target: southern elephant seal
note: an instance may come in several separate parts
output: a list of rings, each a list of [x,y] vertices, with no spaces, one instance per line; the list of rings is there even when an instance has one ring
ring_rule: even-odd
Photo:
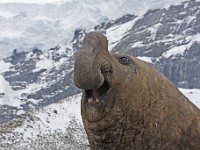
[[[134,57],[122,54],[113,54],[108,52],[108,43],[107,39],[102,33],[92,32],[85,35],[83,46],[75,55],[74,78],[75,83],[79,88],[83,89],[83,93],[81,107],[82,116],[84,127],[88,136],[90,146],[92,150],[110,149],[129,150],[148,150],[152,149],[157,150],[200,150],[200,110],[194,105],[163,75],[156,70],[153,66]]]

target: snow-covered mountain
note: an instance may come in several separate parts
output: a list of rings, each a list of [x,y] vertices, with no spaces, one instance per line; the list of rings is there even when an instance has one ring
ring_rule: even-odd
[[[147,56],[151,62],[172,81],[179,87],[188,88],[200,88],[200,27],[200,2],[190,1],[177,6],[172,6],[167,9],[150,10],[140,19],[133,25],[127,34],[118,42],[116,44],[113,51],[118,52],[122,50],[126,53],[142,58]]]
[[[25,0],[0,0],[0,57],[11,54],[15,48],[19,52],[26,51],[30,51],[36,48],[41,49],[44,51],[50,48],[55,47],[58,45],[69,44],[73,37],[73,32],[78,29],[82,29],[92,27],[100,22],[107,21],[111,19],[116,19],[121,16],[127,14],[141,14],[145,13],[148,9],[168,7],[171,4],[177,4],[185,0],[177,0],[176,2],[172,0],[164,0],[160,1],[156,0],[152,0],[148,1],[144,0],[111,0],[113,1],[104,0],[52,0],[48,2],[47,0],[43,1],[36,0],[23,1]]]
[[[36,3],[30,7],[26,4],[0,4],[0,10],[3,10],[3,16],[6,11],[13,14],[17,14],[21,11],[26,14],[25,20],[20,14],[18,19],[13,16],[7,18],[11,20],[7,22],[8,28],[4,30],[0,30],[0,33],[5,31],[0,41],[2,50],[7,50],[5,44],[12,49],[12,55],[4,57],[0,60],[0,124],[4,123],[0,128],[0,148],[6,149],[84,149],[88,147],[80,116],[80,90],[76,88],[73,82],[73,74],[74,54],[80,47],[84,36],[86,32],[93,31],[103,32],[108,38],[110,51],[130,54],[151,63],[156,67],[178,86],[182,88],[197,88],[195,89],[180,89],[188,98],[200,108],[200,67],[200,8],[200,2],[192,0],[181,4],[161,9],[149,10],[143,15],[137,15],[132,13],[116,18],[112,16],[112,11],[106,17],[106,11],[100,10],[100,8],[113,8],[116,16],[120,16],[121,12],[116,11],[121,9],[111,7],[112,1],[103,7],[106,1],[99,1],[99,8],[93,7],[94,2],[84,0],[79,9],[85,8],[84,13],[76,17],[71,7],[77,7],[78,1],[64,2],[63,5],[51,3],[40,5]],[[52,27],[47,21],[44,27],[43,20],[41,24],[30,22],[31,17],[27,10],[31,10],[33,22],[37,12],[41,18],[42,11],[55,22],[60,13],[61,17],[65,23],[60,22],[63,26],[56,25]],[[88,14],[87,9],[90,6],[94,16],[98,14],[99,19],[93,16],[95,22],[85,22],[81,15]],[[15,38],[5,38],[8,33],[12,35],[16,32],[6,32],[11,29],[16,30],[17,24],[20,31],[24,30],[22,35],[17,33]],[[71,15],[71,20],[67,20],[63,10],[69,8],[68,2],[70,3],[69,16]],[[21,35],[27,38],[29,42],[22,46],[19,41]],[[50,13],[54,7],[63,7],[57,15]],[[127,6],[127,12],[133,5],[124,3],[118,6]],[[160,7],[160,1],[152,1],[152,5],[156,3]],[[75,26],[71,23],[74,21],[82,26]],[[5,23],[5,15],[0,20]],[[26,27],[27,24],[31,25],[28,31]],[[59,141],[60,145],[51,141]],[[147,6],[144,10],[150,7],[151,2]],[[43,41],[43,46],[36,46],[41,44]],[[53,29],[48,32],[49,27]],[[6,43],[5,39],[10,41]],[[52,45],[50,41],[55,42]],[[22,20],[18,22],[20,17]],[[85,17],[90,19],[90,16]],[[20,50],[19,46],[23,47]],[[58,146],[57,148],[52,146]]]

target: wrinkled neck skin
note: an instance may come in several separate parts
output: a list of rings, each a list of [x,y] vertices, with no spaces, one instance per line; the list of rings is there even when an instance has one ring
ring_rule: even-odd
[[[87,34],[84,41],[83,48],[78,51],[75,57],[75,65],[74,80],[76,85],[83,90],[83,94],[81,104],[81,110],[83,122],[89,140],[90,146],[92,150],[119,149],[119,150],[124,149],[128,150],[137,149],[179,149],[183,150],[188,149],[196,149],[200,148],[200,116],[200,111],[182,95],[174,85],[165,77],[150,65],[131,56],[115,54],[110,54],[107,49],[107,39],[99,34],[93,33],[88,35]],[[129,58],[129,63],[127,64],[120,63],[121,58],[125,56]]]
[[[134,65],[133,69],[132,66],[127,68],[121,65],[117,62],[110,62],[112,65],[112,71],[110,85],[111,87],[106,100],[110,102],[103,111],[98,113],[104,114],[101,119],[97,121],[93,121],[89,119],[87,114],[84,108],[85,94],[83,94],[82,104],[81,108],[83,121],[89,138],[90,144],[92,150],[101,149],[103,150],[108,149],[136,149],[142,149],[143,145],[142,137],[144,133],[145,124],[150,124],[150,120],[145,120],[146,114],[149,119],[149,110],[145,115],[145,109],[149,109],[151,102],[145,95],[149,95],[153,94],[153,88],[157,88],[155,83],[154,87],[148,87],[149,91],[146,89],[146,85],[150,85],[146,82],[152,81],[152,79],[149,79],[151,72],[147,67],[144,71],[147,76],[143,76],[141,73],[141,69],[139,65],[144,65],[139,62],[136,62],[140,60],[134,59]],[[137,147],[137,143],[141,143],[140,147]],[[113,55],[113,59],[116,60],[115,55]],[[141,84],[137,83],[141,80]]]
[[[125,89],[130,88],[125,84],[129,83],[131,78],[136,75],[136,67],[130,70],[125,68],[123,66],[119,66],[115,65],[120,63],[118,61],[114,55],[110,55],[108,56],[103,56],[99,55],[101,60],[103,57],[110,65],[111,70],[107,73],[104,74],[104,79],[109,82],[109,89],[105,95],[104,100],[107,102],[103,108],[94,108],[88,113],[84,107],[86,94],[84,91],[83,95],[81,108],[83,121],[89,140],[91,149],[95,150],[100,149],[104,150],[107,149],[115,149],[122,148],[121,144],[123,137],[123,131],[126,127],[126,112],[131,103],[128,101],[121,101],[126,97],[130,96],[129,94],[125,95],[119,95],[122,91],[126,92]],[[120,69],[123,68],[123,71]],[[99,116],[101,117],[96,117]]]

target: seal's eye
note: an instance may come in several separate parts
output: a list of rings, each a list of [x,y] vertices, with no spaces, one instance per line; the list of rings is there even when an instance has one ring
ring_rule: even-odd
[[[123,57],[120,58],[120,63],[124,65],[128,65],[130,61],[128,57],[123,56]]]

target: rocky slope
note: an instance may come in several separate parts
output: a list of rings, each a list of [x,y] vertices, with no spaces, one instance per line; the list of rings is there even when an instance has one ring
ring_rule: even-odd
[[[0,150],[18,150],[16,149],[25,150],[42,150],[46,149],[50,150],[67,150],[71,149],[76,150],[85,150],[89,149],[86,135],[82,125],[80,113],[80,93],[79,95],[73,96],[65,99],[55,104],[52,104],[44,108],[41,108],[37,110],[33,110],[20,116],[21,117],[12,121],[1,126],[0,131]]]
[[[19,115],[28,109],[42,107],[59,101],[69,96],[76,94],[80,92],[73,84],[73,80],[72,76],[73,72],[73,50],[67,49],[60,49],[60,47],[56,47],[49,50],[45,53],[41,51],[36,49],[31,52],[26,52],[16,53],[10,57],[8,57],[2,60],[1,63],[3,70],[1,76],[1,80],[2,84],[0,88],[1,88],[1,103],[0,122],[2,123],[14,118],[18,113]],[[8,67],[6,70],[6,66]]]
[[[179,87],[188,88],[200,88],[200,23],[200,2],[190,1],[177,6],[172,6],[167,9],[150,10],[140,19],[134,24],[127,34],[123,37],[121,41],[117,43],[113,50],[113,51],[118,52],[122,51],[129,54],[139,57],[149,57],[152,63],[172,81]]]

